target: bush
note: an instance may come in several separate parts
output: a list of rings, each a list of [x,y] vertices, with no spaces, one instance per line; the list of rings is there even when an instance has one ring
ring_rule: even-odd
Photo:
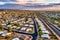
[[[8,29],[8,32],[12,32],[12,28],[10,26]]]
[[[3,30],[4,29],[2,25],[0,25],[0,30]]]
[[[60,27],[60,24],[58,24],[58,27]]]
[[[39,36],[43,35],[43,32],[41,31],[39,31]]]

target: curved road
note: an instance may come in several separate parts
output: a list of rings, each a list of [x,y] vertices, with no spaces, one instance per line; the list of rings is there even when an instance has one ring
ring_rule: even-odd
[[[20,32],[16,30],[12,30],[15,31],[17,33],[26,34],[27,35],[31,35],[33,37],[32,40],[37,40],[38,35],[38,31],[36,25],[36,21],[33,17],[34,25],[34,33],[32,34],[21,32]],[[4,29],[7,30],[9,29],[5,27]]]

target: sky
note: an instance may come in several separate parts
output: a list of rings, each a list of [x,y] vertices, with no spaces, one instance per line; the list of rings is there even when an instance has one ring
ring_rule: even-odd
[[[22,2],[32,2],[43,3],[60,3],[60,0],[17,0],[15,1]]]
[[[60,3],[60,0],[0,0],[0,5],[3,5],[7,3],[13,3],[20,4],[31,3],[41,3],[45,4],[56,3]]]

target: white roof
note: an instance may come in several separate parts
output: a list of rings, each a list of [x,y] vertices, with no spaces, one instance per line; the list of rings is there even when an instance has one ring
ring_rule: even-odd
[[[31,30],[33,29],[29,28],[26,30],[27,32]]]
[[[5,37],[7,35],[4,33],[1,35]]]
[[[13,21],[16,22],[18,21]]]
[[[13,23],[15,22],[10,22]]]
[[[0,31],[0,34],[5,33],[2,31]]]
[[[48,34],[44,34],[40,36],[44,38],[49,38],[49,35]]]
[[[20,27],[15,28],[18,29],[20,29]]]
[[[14,40],[21,40],[18,38],[13,38],[15,39],[11,39]]]
[[[12,33],[8,33],[5,35],[10,35]]]
[[[29,23],[29,21],[26,21],[26,23]]]
[[[47,31],[41,31],[48,34],[50,33],[50,32],[46,30]]]
[[[23,25],[21,22],[20,25]]]
[[[17,20],[17,21],[21,21],[19,20],[21,19]]]
[[[33,19],[29,18],[27,19],[30,21]]]
[[[59,22],[55,20],[55,23],[59,23]]]
[[[29,25],[29,27],[34,27],[34,25]]]
[[[27,24],[25,24],[25,26],[30,26]]]
[[[3,25],[7,25],[5,24],[0,24]]]
[[[44,27],[40,27],[42,31],[46,31],[46,28]]]
[[[13,25],[9,25],[6,27],[11,27]]]
[[[13,28],[16,28],[18,26],[13,26]]]
[[[22,20],[24,20],[24,18],[19,19]]]
[[[22,28],[20,29],[22,30],[26,30],[26,28],[24,27]]]

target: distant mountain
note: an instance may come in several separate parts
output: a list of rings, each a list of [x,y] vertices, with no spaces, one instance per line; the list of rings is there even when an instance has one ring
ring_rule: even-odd
[[[54,5],[39,5],[35,4],[31,5],[27,5],[15,4],[6,4],[4,5],[0,5],[0,9],[18,9],[18,10],[31,8],[43,8],[48,7],[52,7]]]
[[[4,5],[0,5],[0,9],[19,9],[17,10],[22,9],[23,5],[15,4],[6,4]]]
[[[50,10],[48,9],[53,10],[60,10],[60,3],[56,4],[43,5],[39,4],[24,4],[26,5],[18,4],[12,4],[8,3],[10,4],[0,5],[0,9],[8,9],[21,10]]]
[[[60,3],[50,3],[50,5],[60,5]]]

